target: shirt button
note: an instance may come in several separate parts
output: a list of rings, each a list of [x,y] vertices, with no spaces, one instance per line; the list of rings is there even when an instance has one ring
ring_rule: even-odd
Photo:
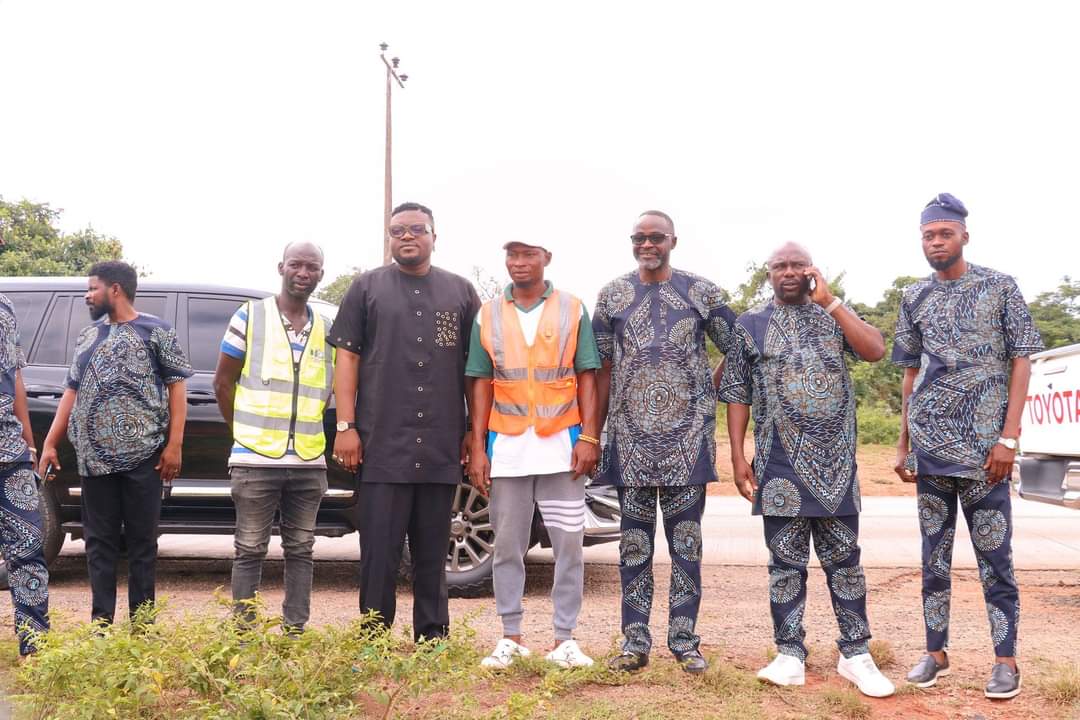
[[[416,437],[416,441],[418,444],[422,443],[422,440],[419,436],[417,439]]]
[[[418,386],[417,389],[418,392],[423,392],[423,386]]]
[[[416,311],[416,315],[417,317],[421,317],[422,315],[422,311],[418,311],[420,310]]]
[[[417,337],[417,341],[418,343],[422,343],[423,339],[422,337]]]
[[[418,361],[418,367],[423,367],[424,364],[423,361]]]
[[[420,290],[418,289],[414,289],[414,294],[418,295],[420,294]]]
[[[416,469],[420,469],[421,467],[421,463],[415,463],[415,467]]]
[[[417,415],[418,418],[423,418],[423,412],[418,412]]]

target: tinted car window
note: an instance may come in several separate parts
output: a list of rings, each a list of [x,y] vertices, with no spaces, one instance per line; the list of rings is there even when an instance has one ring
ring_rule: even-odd
[[[29,351],[45,311],[52,296],[52,292],[7,292],[7,297],[12,301],[19,327],[21,341],[24,351]]]
[[[221,341],[231,317],[243,302],[242,298],[224,298],[190,297],[187,302],[188,334],[188,342],[185,348],[193,368],[197,371],[211,372],[215,369],[220,351]]]
[[[46,321],[38,335],[37,342],[29,359],[30,364],[47,365],[67,365],[71,361],[66,356],[69,318],[71,307],[71,296],[59,296],[53,304]]]
[[[137,294],[134,306],[137,311],[165,319],[166,309],[166,295],[147,295]]]

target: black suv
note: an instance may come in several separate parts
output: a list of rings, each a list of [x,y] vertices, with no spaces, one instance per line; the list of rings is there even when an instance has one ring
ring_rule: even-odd
[[[140,282],[135,305],[137,310],[160,317],[174,326],[196,374],[187,381],[188,411],[181,472],[162,507],[160,533],[234,534],[235,520],[227,469],[232,436],[219,411],[211,383],[223,335],[231,315],[247,300],[268,297],[269,292],[220,286],[160,283]],[[79,331],[91,322],[84,300],[86,278],[0,278],[0,292],[8,296],[14,305],[28,365],[23,371],[35,441],[39,450],[51,424],[64,384]],[[494,536],[485,500],[464,479],[454,498],[446,567],[448,584],[453,594],[464,595],[486,592],[490,582]],[[66,536],[82,537],[80,482],[73,450],[65,440],[58,449],[62,471],[42,491],[42,511],[45,523],[45,560],[50,564],[58,554]],[[328,473],[328,489],[317,518],[316,534],[337,537],[355,531],[359,520],[356,478],[331,461]],[[586,544],[616,540],[619,535],[618,502],[612,487],[597,487],[588,489]],[[534,518],[534,542],[549,544],[538,512]],[[334,438],[335,410],[328,407],[324,421],[328,438]],[[333,317],[337,306],[312,301],[323,314]],[[7,571],[0,563],[0,583],[6,587]]]

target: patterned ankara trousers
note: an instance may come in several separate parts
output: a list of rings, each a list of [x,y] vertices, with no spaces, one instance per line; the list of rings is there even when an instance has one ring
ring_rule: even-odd
[[[1019,595],[1013,571],[1011,544],[1012,532],[1010,491],[1008,482],[992,484],[981,481],[952,477],[920,475],[917,479],[919,521],[922,533],[922,593],[927,649],[939,652],[947,647],[951,592],[951,564],[955,533],[958,498],[966,519],[978,565],[995,653],[999,657],[1015,657],[1020,610]]]
[[[868,652],[868,642],[871,636],[866,613],[866,586],[858,544],[858,515],[840,517],[763,517],[765,536],[770,552],[769,573],[770,606],[777,652],[805,660],[807,653],[803,623],[806,601],[807,566],[810,558],[810,541],[812,536],[815,551],[825,573],[840,634],[837,643],[842,655],[847,658]]]
[[[677,656],[698,648],[700,639],[694,632],[700,602],[701,524],[705,503],[705,486],[680,487],[622,487],[618,489],[621,511],[620,575],[622,587],[622,612],[623,651],[648,655],[652,644],[649,621],[653,598],[654,582],[652,565],[658,500],[662,511],[664,530],[672,562],[669,595],[668,647]]]
[[[14,613],[14,626],[19,637],[20,655],[26,655],[35,651],[30,636],[32,632],[45,632],[49,627],[48,616],[48,572],[44,561],[43,548],[44,537],[37,485],[31,463],[0,464],[0,482],[4,488],[0,498],[0,549],[6,562]]]

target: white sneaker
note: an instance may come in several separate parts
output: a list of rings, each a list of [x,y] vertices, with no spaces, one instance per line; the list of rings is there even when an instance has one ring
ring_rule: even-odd
[[[869,653],[864,653],[848,658],[841,656],[837,668],[839,674],[856,685],[861,693],[870,697],[880,698],[892,695],[896,691],[893,683],[880,672],[872,657]]]
[[[546,660],[555,664],[563,668],[586,667],[592,666],[594,662],[592,659],[583,653],[577,643],[571,639],[563,642],[546,656]]]
[[[497,644],[492,653],[481,661],[481,667],[492,669],[505,669],[512,664],[514,657],[527,657],[531,654],[529,649],[517,643],[509,638],[502,638]]]
[[[784,686],[795,685],[801,686],[805,684],[805,666],[803,661],[796,657],[784,654],[778,654],[770,664],[760,670],[757,674],[757,678],[776,685]]]

